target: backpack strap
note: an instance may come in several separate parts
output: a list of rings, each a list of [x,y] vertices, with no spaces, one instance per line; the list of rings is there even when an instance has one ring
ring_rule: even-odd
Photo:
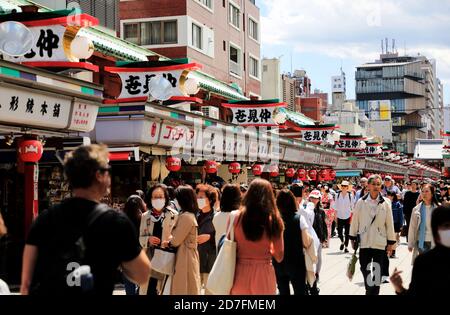
[[[88,228],[101,216],[110,210],[109,206],[105,204],[101,203],[97,205],[96,206],[93,211],[89,214],[87,220],[87,224],[86,228]]]

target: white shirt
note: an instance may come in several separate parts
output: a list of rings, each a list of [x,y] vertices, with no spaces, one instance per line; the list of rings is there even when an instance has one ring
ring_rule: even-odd
[[[298,212],[301,216],[305,218],[307,223],[308,223],[309,227],[312,227],[314,222],[315,215],[314,210],[314,204],[311,202],[307,202],[309,203],[303,202],[305,203],[301,204]],[[306,208],[302,205],[305,205],[306,203]]]
[[[343,220],[350,218],[353,207],[353,199],[352,195],[349,199],[349,192],[344,193],[342,192],[337,195],[335,199],[332,207],[336,210],[337,214],[337,218]]]
[[[212,221],[212,222],[215,229],[215,235],[216,249],[218,248],[218,244],[221,237],[226,233],[227,223],[230,216],[231,212],[216,212]]]
[[[432,242],[433,238],[431,226],[431,222],[432,206],[430,205],[431,206],[426,206],[426,224],[425,241],[428,242]]]

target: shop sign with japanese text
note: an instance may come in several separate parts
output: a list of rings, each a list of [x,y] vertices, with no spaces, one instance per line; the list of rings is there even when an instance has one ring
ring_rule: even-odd
[[[332,133],[333,130],[327,129],[329,130],[317,129],[319,130],[309,129],[302,129],[301,131],[302,139],[303,141],[308,143],[319,144],[324,141],[326,141],[328,136]]]
[[[86,132],[92,131],[94,129],[98,112],[99,107],[94,105],[88,104],[84,102],[80,101],[75,101],[73,105],[71,118],[71,122],[69,128],[70,130]]]
[[[242,126],[268,127],[272,126],[272,127],[280,125],[274,120],[279,113],[280,115],[280,108],[287,105],[284,103],[273,103],[262,101],[244,101],[242,102],[223,103],[222,106],[231,110],[233,115],[232,123]]]

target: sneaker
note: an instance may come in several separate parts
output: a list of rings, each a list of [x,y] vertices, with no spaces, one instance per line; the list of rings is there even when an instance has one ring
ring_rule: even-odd
[[[344,244],[343,242],[340,246],[340,250],[343,250],[344,248]]]
[[[347,247],[345,247],[344,253],[349,253],[349,249],[348,251]]]

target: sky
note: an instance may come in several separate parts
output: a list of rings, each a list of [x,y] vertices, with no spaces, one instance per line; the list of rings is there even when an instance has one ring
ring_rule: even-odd
[[[437,77],[444,83],[444,105],[450,105],[450,0],[303,0],[256,0],[261,14],[261,57],[276,58],[281,57],[281,72],[289,72],[296,69],[305,69],[312,82],[312,89],[319,89],[331,94],[331,76],[340,74],[341,65],[347,79],[347,99],[355,99],[355,87],[354,74],[357,66],[378,59],[381,52],[381,40],[387,38],[391,49],[393,38],[396,42],[396,48],[400,55],[423,55],[430,59],[436,59],[437,67]]]

